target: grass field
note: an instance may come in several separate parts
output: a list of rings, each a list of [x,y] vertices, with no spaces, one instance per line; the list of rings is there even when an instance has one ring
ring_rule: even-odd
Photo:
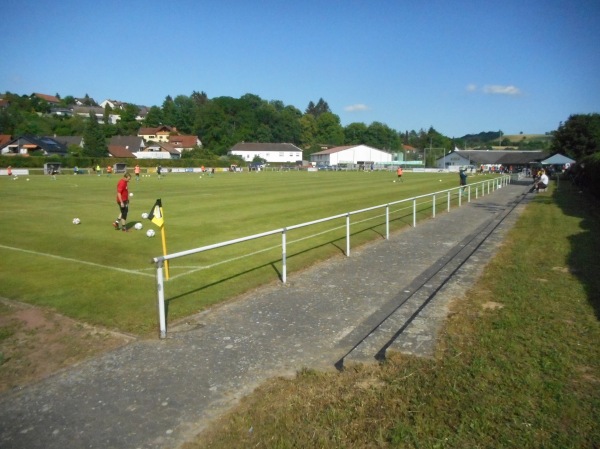
[[[212,177],[190,173],[170,174],[162,179],[152,176],[130,181],[131,198],[128,233],[116,232],[111,225],[118,213],[115,197],[119,176],[63,175],[54,180],[47,176],[22,176],[16,180],[0,177],[3,206],[0,240],[0,296],[54,309],[72,318],[141,336],[157,330],[155,272],[151,259],[162,254],[160,235],[148,239],[144,232],[153,224],[141,218],[142,212],[149,212],[156,199],[161,197],[164,209],[167,250],[172,253],[237,238],[436,191],[457,187],[458,174],[405,173],[403,183],[394,183],[394,172],[245,172],[241,173],[219,173]],[[171,261],[167,293],[170,320],[175,320],[265,283],[278,281],[281,272],[281,236],[275,236]],[[344,220],[290,232],[288,236],[288,274],[318,260],[342,254],[345,248]],[[385,236],[383,211],[379,210],[353,218],[352,246]],[[412,223],[410,205],[392,208],[392,231]],[[419,205],[419,218],[432,214],[431,202]],[[446,198],[440,196],[437,210],[440,214],[446,207]],[[144,231],[133,230],[135,222],[143,222]],[[487,178],[479,176],[470,178],[470,184]],[[81,225],[71,224],[74,217],[80,218]]]

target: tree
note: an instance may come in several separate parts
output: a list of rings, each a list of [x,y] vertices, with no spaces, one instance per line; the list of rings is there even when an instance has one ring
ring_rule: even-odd
[[[563,125],[562,122],[554,135],[554,141],[552,147],[553,151],[565,154],[575,159],[581,159],[582,157],[596,153],[600,151],[600,114],[595,113],[591,114],[581,114],[571,115]]]
[[[317,126],[317,142],[319,143],[331,145],[339,145],[343,144],[344,137],[344,133],[338,116],[330,112],[324,112],[318,116],[316,120]]]
[[[344,144],[349,145],[357,145],[365,143],[365,135],[367,131],[367,126],[363,123],[352,123],[345,127],[344,132]]]
[[[316,105],[311,101],[310,101],[308,106],[304,114],[309,114],[317,118],[322,114],[327,113],[331,113],[329,106],[321,97]]]
[[[104,157],[108,155],[107,147],[102,128],[100,126],[95,115],[91,112],[90,112],[88,121],[84,133],[84,146],[82,155],[92,157]]]

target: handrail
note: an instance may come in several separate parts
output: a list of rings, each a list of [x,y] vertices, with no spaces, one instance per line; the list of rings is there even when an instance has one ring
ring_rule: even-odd
[[[497,178],[485,180],[472,184],[426,194],[361,209],[331,216],[307,222],[276,229],[248,236],[178,252],[153,258],[152,262],[156,264],[156,272],[160,338],[166,338],[166,320],[164,290],[165,285],[163,272],[164,262],[170,260],[260,238],[277,234],[282,234],[282,283],[287,283],[287,256],[286,249],[287,245],[286,236],[288,231],[346,217],[346,247],[345,256],[350,257],[350,216],[378,209],[385,208],[386,240],[389,240],[389,210],[390,206],[408,202],[412,202],[412,215],[413,221],[412,226],[416,228],[417,200],[430,197],[433,199],[433,218],[435,218],[435,201],[436,195],[447,193],[447,210],[450,211],[452,192],[459,191],[458,200],[458,208],[462,203],[461,190],[467,189],[467,202],[471,202],[471,188],[475,189],[475,198],[479,198],[479,189],[481,185],[481,196],[485,195],[487,186],[487,194],[501,186],[509,184],[511,179],[510,175],[504,175]]]

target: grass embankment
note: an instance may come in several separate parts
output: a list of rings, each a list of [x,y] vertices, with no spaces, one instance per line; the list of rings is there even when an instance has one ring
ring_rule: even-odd
[[[354,367],[340,373],[325,373],[308,370],[302,372],[294,379],[277,379],[260,388],[242,402],[237,411],[217,423],[185,449],[214,448],[367,448],[597,448],[600,441],[600,283],[598,253],[600,246],[600,208],[565,185],[560,190],[537,196],[524,213],[499,252],[475,287],[454,303],[435,358],[429,361],[396,354],[381,365]]]

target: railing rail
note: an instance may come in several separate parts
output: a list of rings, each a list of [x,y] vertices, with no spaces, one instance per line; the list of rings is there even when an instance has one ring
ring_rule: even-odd
[[[472,191],[474,191],[476,199],[480,196],[488,194],[501,187],[510,183],[510,175],[505,175],[497,178],[482,181],[465,186],[444,190],[365,208],[306,222],[222,242],[156,257],[151,260],[156,266],[157,293],[159,322],[159,332],[160,338],[165,338],[167,330],[166,322],[165,295],[164,262],[183,257],[277,234],[282,234],[282,272],[281,279],[283,283],[287,283],[287,232],[293,230],[343,218],[346,218],[346,245],[345,256],[350,257],[350,236],[351,216],[379,209],[385,209],[386,240],[389,239],[390,206],[412,202],[412,226],[416,228],[417,218],[417,199],[432,198],[433,205],[432,210],[432,217],[435,218],[436,210],[436,196],[447,194],[447,210],[450,212],[452,193],[458,192],[458,207],[462,204],[462,194],[466,192],[467,203],[471,201]]]

